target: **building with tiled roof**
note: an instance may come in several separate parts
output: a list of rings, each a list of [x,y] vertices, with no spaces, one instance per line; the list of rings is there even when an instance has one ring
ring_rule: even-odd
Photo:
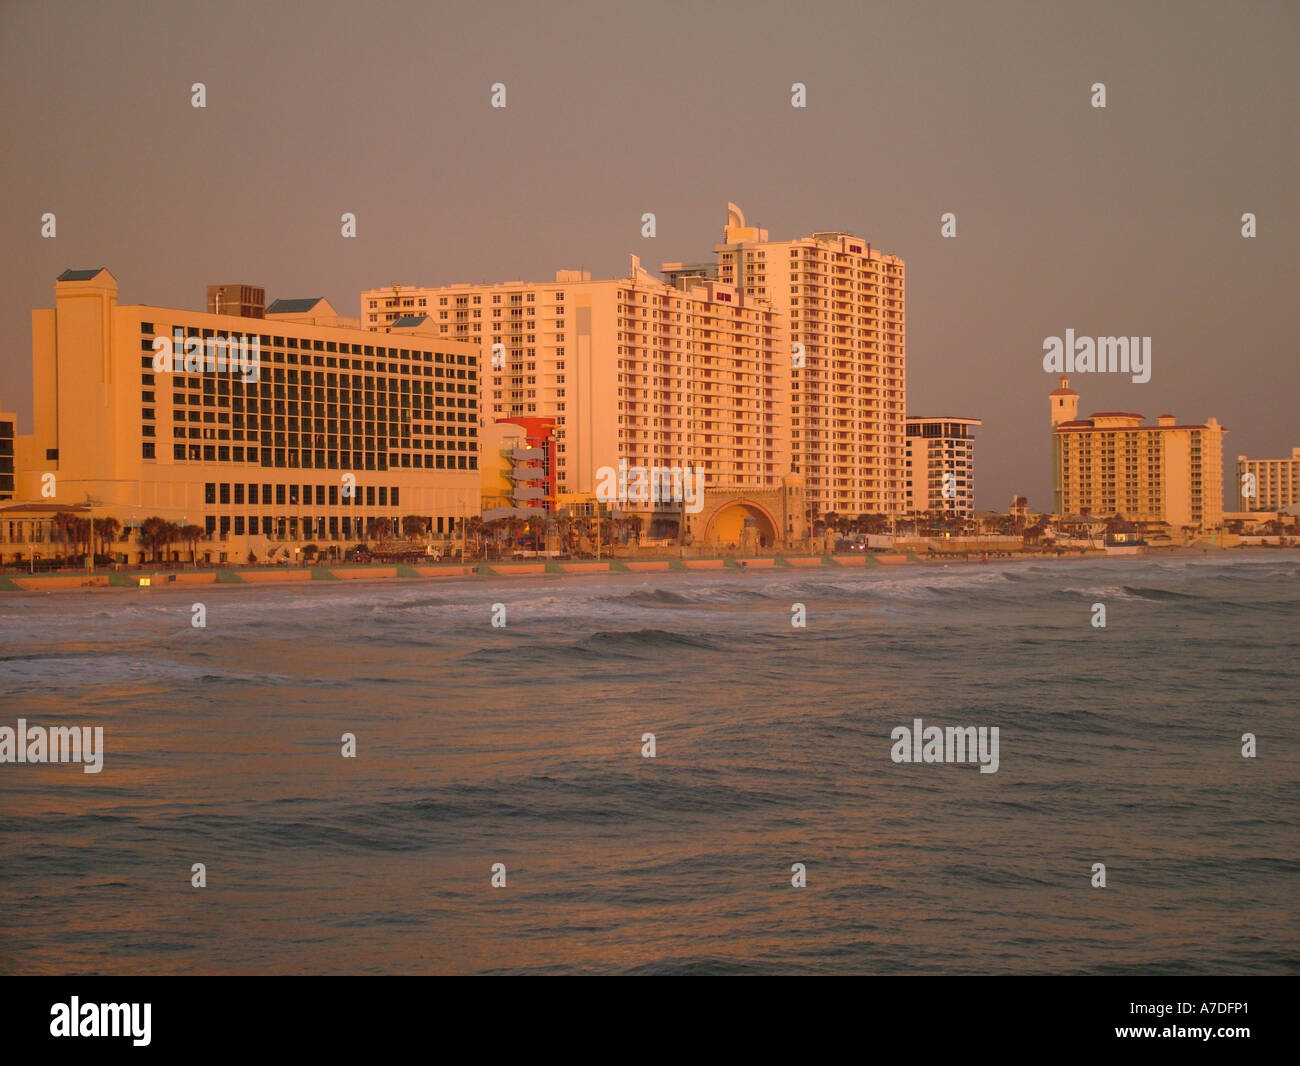
[[[1164,522],[1175,528],[1210,529],[1222,524],[1222,451],[1225,429],[1212,417],[1201,423],[1180,423],[1172,413],[1159,415],[1154,425],[1144,425],[1143,414],[1118,411],[1096,412],[1086,418],[1078,418],[1078,395],[1063,376],[1060,387],[1048,394],[1052,427],[1053,509],[1055,514],[1085,514],[1103,518],[1117,516],[1136,522]]]

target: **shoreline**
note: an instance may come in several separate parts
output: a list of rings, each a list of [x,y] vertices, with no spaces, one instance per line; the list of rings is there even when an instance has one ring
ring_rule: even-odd
[[[0,597],[107,591],[148,591],[181,587],[229,587],[350,582],[369,585],[381,583],[424,584],[460,583],[505,578],[559,578],[608,574],[780,571],[876,570],[919,567],[984,566],[978,554],[926,557],[910,552],[900,553],[735,557],[508,561],[419,565],[395,564],[277,568],[147,570],[0,575]],[[1053,563],[1115,560],[1198,559],[1245,553],[1267,555],[1294,549],[1177,547],[1137,553],[1069,552],[1065,554],[1016,552],[989,556],[988,563],[1028,562]]]

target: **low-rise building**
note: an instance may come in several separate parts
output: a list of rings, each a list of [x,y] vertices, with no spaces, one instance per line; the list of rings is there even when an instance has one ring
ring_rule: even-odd
[[[1295,447],[1290,458],[1274,459],[1251,459],[1243,455],[1237,456],[1236,496],[1238,511],[1276,511],[1300,502],[1300,447]]]

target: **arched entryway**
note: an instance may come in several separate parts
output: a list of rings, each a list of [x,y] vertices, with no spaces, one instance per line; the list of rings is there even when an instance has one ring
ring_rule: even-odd
[[[710,518],[706,527],[704,540],[724,545],[742,545],[747,519],[752,520],[752,527],[758,539],[758,546],[773,546],[778,538],[777,524],[767,509],[751,501],[741,499],[730,502],[719,508]]]

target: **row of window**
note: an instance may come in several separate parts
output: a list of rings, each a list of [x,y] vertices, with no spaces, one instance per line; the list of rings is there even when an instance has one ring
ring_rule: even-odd
[[[327,517],[297,516],[284,517],[268,515],[208,515],[203,519],[206,537],[227,536],[260,535],[275,538],[295,540],[313,537],[335,539],[363,538],[368,535],[370,523],[379,518],[393,522],[393,516],[331,516]]]
[[[322,449],[264,448],[218,445],[173,444],[173,461],[204,462],[260,463],[264,467],[272,468],[385,471],[389,469],[478,470],[478,455],[470,451],[478,446],[469,442],[454,442],[455,446],[472,453],[456,455],[371,452],[342,452]],[[142,444],[142,459],[157,460],[155,441],[145,440]]]
[[[431,362],[452,365],[469,366],[478,363],[475,356],[376,345],[363,345],[289,337],[259,335],[259,358],[265,361],[277,359],[296,365],[300,362],[300,353],[321,352],[339,355],[353,355],[384,359],[402,359],[401,363],[386,365],[389,373],[409,373],[413,362]],[[327,359],[302,353],[301,364],[357,370],[384,370],[385,367],[359,360]],[[209,328],[175,326],[186,338],[214,339],[220,332]],[[157,334],[154,323],[141,322],[142,349],[152,350],[152,340]]]
[[[416,306],[423,307],[427,306],[427,297],[395,297],[386,299],[383,306],[387,308]],[[454,307],[468,307],[471,297],[464,295],[454,297]],[[550,294],[551,299],[557,303],[564,303],[565,292],[559,291]],[[523,294],[510,294],[510,304],[515,305],[523,303]],[[452,297],[442,296],[438,298],[438,306],[446,307]],[[472,304],[477,306],[482,304],[482,295],[472,295]],[[502,303],[502,294],[493,294],[492,301],[493,305]],[[376,309],[379,305],[377,299],[370,299],[367,306],[371,309]],[[528,293],[526,302],[534,303],[536,298],[534,293]]]
[[[310,505],[314,502],[316,506],[400,506],[400,490],[398,486],[354,485],[354,495],[349,496],[345,493],[343,484],[299,484],[219,483],[207,482],[205,486],[205,504],[256,504],[267,505],[287,506]]]

